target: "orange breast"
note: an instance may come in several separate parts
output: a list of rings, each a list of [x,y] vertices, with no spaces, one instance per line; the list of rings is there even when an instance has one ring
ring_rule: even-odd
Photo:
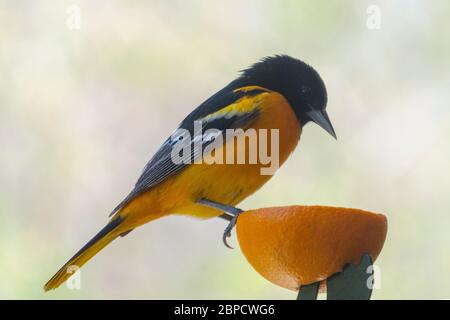
[[[218,210],[212,209],[196,204],[197,199],[204,198],[226,204],[235,205],[257,190],[273,176],[261,174],[261,169],[270,167],[270,164],[262,164],[259,160],[253,164],[248,163],[251,149],[248,144],[236,143],[240,136],[234,138],[235,145],[234,149],[235,161],[239,152],[244,152],[246,160],[244,164],[227,164],[227,146],[230,140],[212,154],[205,156],[202,164],[194,164],[189,166],[182,171],[158,185],[136,199],[128,206],[127,210],[136,219],[138,224],[144,223],[147,219],[152,220],[154,215],[177,214],[186,214],[204,218],[214,217],[222,213]],[[276,150],[273,145],[275,141],[270,140],[270,129],[278,129],[279,134],[278,145],[278,166],[282,165],[297,145],[301,134],[301,128],[293,111],[282,95],[274,92],[260,94],[255,102],[259,104],[260,114],[250,127],[258,133],[260,129],[266,129],[268,136],[268,154],[272,156],[271,151]],[[223,164],[207,164],[215,152],[222,152]],[[258,146],[255,151],[260,151]]]
[[[210,217],[217,216],[221,212],[198,205],[194,202],[200,198],[205,198],[222,203],[233,205],[237,204],[257,190],[273,176],[261,174],[261,169],[270,167],[259,162],[255,164],[249,164],[251,147],[247,144],[237,143],[235,137],[234,157],[235,163],[239,152],[245,153],[245,164],[198,164],[190,166],[178,177],[174,179],[173,188],[179,192],[178,202],[173,209],[175,213],[195,215],[201,217]],[[282,95],[273,92],[261,95],[261,113],[259,117],[250,127],[257,131],[261,129],[279,129],[278,153],[279,167],[283,164],[298,144],[301,128],[293,111]],[[270,155],[274,142],[268,138],[268,150]],[[224,162],[226,162],[227,149],[225,145],[222,150]]]

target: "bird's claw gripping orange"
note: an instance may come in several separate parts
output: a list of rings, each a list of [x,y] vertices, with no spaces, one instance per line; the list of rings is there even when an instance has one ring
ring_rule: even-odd
[[[206,199],[202,198],[203,199],[198,200],[198,203],[206,206],[221,210],[226,213],[218,217],[220,217],[230,222],[225,229],[223,235],[223,242],[226,247],[230,249],[234,249],[228,244],[227,239],[231,237],[231,232],[236,225],[238,216],[244,211],[241,209]]]
[[[230,249],[235,249],[229,245],[227,241],[227,239],[231,237],[231,232],[232,230],[235,226],[237,222],[237,219],[240,213],[236,213],[231,220],[225,229],[223,235],[223,242],[226,247]]]

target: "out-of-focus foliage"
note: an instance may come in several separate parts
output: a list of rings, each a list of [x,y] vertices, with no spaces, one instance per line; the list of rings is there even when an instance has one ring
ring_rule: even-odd
[[[55,292],[44,294],[41,287],[58,267],[106,223],[109,211],[127,194],[145,163],[161,143],[189,111],[236,76],[236,72],[266,55],[286,53],[309,62],[322,74],[329,91],[329,112],[338,135],[337,142],[311,123],[304,130],[300,146],[272,180],[240,207],[247,208],[294,204],[322,204],[360,208],[385,213],[389,219],[389,232],[385,247],[377,263],[381,272],[381,288],[374,291],[374,298],[450,298],[450,182],[448,170],[450,157],[449,58],[449,1],[337,1],[73,1],[1,1],[0,15],[0,298],[295,298],[295,294],[269,284],[252,270],[239,250],[229,251],[220,240],[225,223],[217,219],[201,221],[185,217],[168,217],[145,226],[114,242],[83,269],[81,290],[69,290],[64,286]],[[366,26],[367,6],[377,4],[381,11],[381,30],[369,30]],[[67,27],[69,5],[79,6],[81,15],[81,28],[75,31]]]

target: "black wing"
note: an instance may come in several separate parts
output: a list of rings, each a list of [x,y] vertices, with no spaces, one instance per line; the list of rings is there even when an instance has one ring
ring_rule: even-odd
[[[177,141],[179,136],[173,135],[164,142],[164,143],[144,168],[134,188],[126,198],[111,212],[110,216],[121,209],[137,196],[163,181],[170,176],[186,167],[188,164],[193,162],[200,155],[196,149],[192,148],[191,155],[185,155],[183,163],[175,163],[172,159],[172,151],[176,143],[184,143],[181,141]],[[194,122],[203,118],[232,104],[237,102],[244,97],[251,97],[269,91],[261,89],[254,89],[246,91],[220,91],[204,102],[182,121],[179,128],[184,129],[189,132],[190,136],[194,138],[200,133],[194,132]],[[246,128],[258,115],[258,109],[252,109],[251,111],[234,115],[230,117],[220,117],[206,121],[202,121],[203,126],[201,131],[204,132],[209,129],[215,129],[222,133],[227,129]],[[203,147],[212,142],[207,140],[203,142]]]

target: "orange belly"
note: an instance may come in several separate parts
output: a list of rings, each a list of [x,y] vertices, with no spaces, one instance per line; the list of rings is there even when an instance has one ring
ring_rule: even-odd
[[[217,216],[222,213],[218,210],[205,207],[196,203],[198,199],[203,198],[234,206],[256,191],[273,176],[261,174],[261,169],[270,165],[257,162],[256,164],[196,164],[190,165],[178,173],[136,198],[125,208],[121,214],[126,215],[128,223],[134,226],[140,225],[149,221],[168,214],[185,214],[203,218],[208,218]],[[283,164],[297,145],[301,134],[301,128],[294,113],[284,97],[277,93],[271,92],[262,97],[261,113],[257,119],[252,123],[251,128],[256,129],[279,129],[279,166]],[[269,137],[268,149],[270,154],[272,142]],[[222,146],[224,159],[226,159],[226,147]],[[235,147],[235,153],[242,151],[239,147]],[[248,160],[248,148],[246,148],[245,153]]]

